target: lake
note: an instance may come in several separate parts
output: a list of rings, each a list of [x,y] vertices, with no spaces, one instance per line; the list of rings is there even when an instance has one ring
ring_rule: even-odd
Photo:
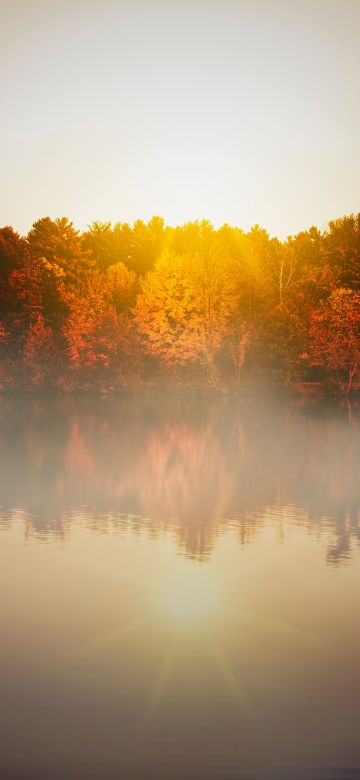
[[[358,780],[360,776],[360,410],[282,400],[219,398],[163,394],[159,396],[137,394],[115,399],[3,397],[0,404],[0,780],[288,780]]]

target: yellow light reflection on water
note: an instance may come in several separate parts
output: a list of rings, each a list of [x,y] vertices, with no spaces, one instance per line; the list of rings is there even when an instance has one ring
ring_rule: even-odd
[[[194,631],[197,625],[202,628],[207,624],[213,623],[220,612],[220,598],[219,585],[204,567],[203,565],[192,565],[188,569],[185,577],[180,575],[172,578],[168,584],[168,588],[165,593],[161,593],[158,603],[154,605],[156,611],[160,612],[160,617],[169,624]]]

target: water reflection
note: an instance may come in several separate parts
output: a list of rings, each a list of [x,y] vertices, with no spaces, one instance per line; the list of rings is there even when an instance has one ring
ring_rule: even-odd
[[[138,396],[114,400],[68,399],[58,400],[2,399],[0,407],[0,627],[0,780],[280,780],[348,780],[360,777],[359,657],[360,635],[358,600],[360,578],[359,533],[359,418],[337,409],[306,410],[287,403]]]
[[[346,561],[360,542],[360,455],[359,416],[354,412],[350,418],[343,409],[304,409],[288,403],[173,397],[152,398],[139,396],[113,400],[73,399],[2,399],[0,407],[0,528],[20,526],[28,538],[65,540],[78,525],[100,533],[145,534],[152,538],[173,534],[181,552],[193,559],[207,560],[220,537],[234,531],[243,548],[270,525],[281,540],[293,527],[300,527],[315,536],[326,540],[326,561],[332,565]]]

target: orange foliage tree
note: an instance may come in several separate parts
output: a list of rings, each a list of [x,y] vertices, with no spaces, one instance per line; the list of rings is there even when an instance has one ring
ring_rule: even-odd
[[[89,387],[93,385],[104,388],[109,385],[127,385],[140,372],[141,360],[136,340],[136,333],[129,313],[124,313],[127,301],[132,295],[132,289],[135,283],[135,275],[120,264],[110,267],[105,275],[98,272],[91,275],[79,292],[70,292],[67,299],[69,311],[64,330],[70,366],[68,376],[68,383],[76,386]]]
[[[340,383],[344,392],[348,394],[351,390],[360,380],[360,293],[349,289],[337,288],[329,297],[326,303],[313,313],[312,324],[310,330],[312,357],[326,368],[330,376]]]
[[[55,341],[54,334],[51,328],[46,325],[43,316],[39,314],[36,321],[30,325],[26,338],[23,352],[25,372],[31,384],[38,385],[43,384],[48,382],[52,384],[58,372],[58,356]]]

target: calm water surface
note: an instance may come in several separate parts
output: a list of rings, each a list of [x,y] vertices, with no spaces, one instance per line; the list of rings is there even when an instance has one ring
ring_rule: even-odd
[[[117,400],[0,400],[0,780],[284,780],[360,780],[360,418],[341,409],[302,408],[292,403],[170,398],[149,399],[141,396]]]

